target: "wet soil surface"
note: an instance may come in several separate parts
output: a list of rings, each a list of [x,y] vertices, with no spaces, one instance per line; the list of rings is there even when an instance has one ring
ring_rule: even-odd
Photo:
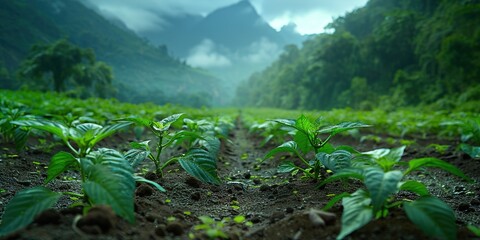
[[[162,178],[148,171],[144,176],[161,184],[168,191],[163,193],[143,184],[137,185],[135,200],[136,223],[131,224],[115,216],[109,208],[98,206],[82,217],[82,209],[67,207],[72,201],[64,196],[54,209],[49,210],[37,217],[33,224],[3,239],[195,239],[209,239],[205,232],[196,228],[201,222],[198,217],[209,216],[219,223],[223,220],[223,225],[218,228],[230,239],[335,239],[340,230],[342,209],[339,203],[329,211],[337,218],[325,217],[326,227],[318,222],[319,210],[336,194],[354,191],[362,185],[354,183],[333,182],[320,190],[314,182],[302,179],[300,174],[293,176],[289,174],[277,173],[276,168],[281,160],[277,158],[262,162],[261,160],[267,151],[275,147],[273,143],[260,147],[261,139],[250,134],[239,124],[230,134],[229,139],[223,141],[218,163],[219,175],[224,182],[220,185],[211,185],[200,182],[186,174],[178,164],[169,167]],[[457,142],[432,138],[419,140],[406,149],[405,160],[421,157],[436,157],[454,164],[477,182],[469,183],[440,170],[428,169],[413,176],[427,185],[431,193],[448,203],[456,213],[459,239],[476,239],[465,226],[469,224],[480,225],[480,187],[477,183],[480,179],[480,161],[472,159],[456,150]],[[17,153],[11,145],[4,145],[0,151],[0,215],[7,202],[21,189],[42,185],[46,177],[46,168],[52,155],[57,152],[66,149],[60,144],[47,145],[34,142],[28,151]],[[402,210],[392,210],[387,218],[374,221],[350,235],[347,239],[430,239],[410,222]],[[57,191],[80,191],[75,172],[47,184],[48,188]],[[348,136],[339,136],[334,143],[351,145],[360,151],[367,151],[382,147],[395,147],[385,143],[363,142]],[[128,134],[118,134],[107,139],[101,145],[119,150],[127,150],[129,141],[134,139]],[[450,145],[446,151],[439,152],[426,146],[433,143]],[[243,215],[250,224],[240,223],[226,219]]]

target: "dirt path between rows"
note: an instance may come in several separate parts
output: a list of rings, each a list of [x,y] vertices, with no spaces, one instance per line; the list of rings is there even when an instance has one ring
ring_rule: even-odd
[[[151,173],[147,173],[146,177],[159,183],[166,189],[166,193],[159,192],[147,185],[141,184],[137,187],[135,204],[136,220],[135,224],[130,224],[112,215],[108,209],[100,208],[77,223],[82,210],[66,208],[70,199],[63,199],[54,210],[49,210],[28,227],[2,239],[204,239],[209,239],[204,231],[196,230],[195,226],[201,224],[199,216],[209,216],[219,223],[224,220],[223,226],[218,229],[231,239],[335,239],[340,229],[341,206],[337,205],[331,210],[338,217],[322,228],[311,216],[331,199],[331,195],[343,192],[352,192],[361,185],[352,185],[341,183],[333,183],[319,190],[315,183],[300,179],[300,174],[293,176],[277,173],[276,168],[280,159],[260,161],[268,150],[276,145],[260,146],[260,139],[249,134],[241,123],[237,123],[227,140],[223,140],[218,162],[219,176],[224,180],[223,184],[217,186],[202,183],[186,174],[178,164],[169,167],[164,177],[160,178]],[[16,191],[24,188],[41,185],[46,176],[45,169],[52,155],[57,151],[62,150],[63,146],[54,146],[51,151],[31,150],[16,154],[11,146],[5,146],[0,151],[0,189],[6,190],[0,194],[1,209],[13,196]],[[433,193],[451,205],[456,212],[459,228],[458,239],[473,239],[472,234],[464,227],[467,223],[480,224],[480,204],[478,200],[480,195],[480,187],[475,184],[469,184],[441,171],[426,171],[419,175]],[[393,210],[387,219],[375,220],[346,239],[385,239],[386,235],[390,239],[428,239],[406,217],[402,211]],[[480,163],[456,153],[453,144],[448,152],[442,154],[432,153],[428,156],[437,157],[455,164],[470,176],[479,181]],[[131,136],[119,134],[108,139],[104,146],[119,149],[126,148],[128,142],[133,140]],[[48,186],[53,190],[70,191],[78,191],[76,184],[70,181],[56,181]],[[346,142],[363,150],[373,150],[373,143],[360,143],[353,139],[340,137],[336,143]],[[425,157],[424,146],[408,148],[406,158]],[[249,223],[237,223],[232,220],[226,221],[240,215],[244,216]]]

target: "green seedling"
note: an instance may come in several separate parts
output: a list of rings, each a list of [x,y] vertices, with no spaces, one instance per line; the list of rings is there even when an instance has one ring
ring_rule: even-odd
[[[354,122],[346,122],[331,126],[323,126],[318,122],[313,122],[303,115],[296,120],[278,119],[273,121],[295,130],[293,140],[284,143],[268,152],[264,158],[267,159],[279,153],[291,153],[302,161],[302,165],[300,166],[291,161],[285,161],[279,166],[278,171],[284,173],[301,171],[308,178],[316,180],[321,176],[321,171],[325,171],[324,166],[331,170],[332,164],[324,164],[328,161],[333,163],[342,158],[351,158],[351,152],[356,152],[353,148],[346,146],[341,146],[336,148],[328,142],[336,135],[349,130],[367,127],[369,126],[362,123]],[[312,159],[308,159],[311,155],[315,156]],[[323,140],[321,136],[326,136]]]
[[[149,146],[150,141],[146,141],[137,143],[135,142],[131,144],[132,148],[126,155],[134,168],[138,166],[147,158],[151,160],[155,165],[156,173],[163,176],[163,170],[168,166],[178,161],[185,171],[203,182],[218,184],[220,181],[217,175],[216,168],[216,158],[220,147],[220,143],[218,139],[210,134],[213,133],[209,127],[205,127],[204,123],[200,124],[191,120],[187,120],[186,130],[173,131],[172,125],[180,119],[183,114],[175,114],[159,121],[155,121],[139,118],[126,118],[125,120],[147,128],[155,135],[156,145],[154,151]],[[186,153],[167,159],[162,159],[162,152],[165,148],[176,145],[187,149]]]
[[[15,148],[18,150],[23,149],[27,140],[29,132],[28,129],[14,124],[14,122],[18,120],[25,119],[33,118],[34,117],[26,114],[25,108],[19,107],[9,106],[9,104],[2,102],[0,109],[0,132],[1,142],[5,143],[9,143],[11,142],[15,143]]]
[[[233,224],[243,224],[248,227],[254,226],[252,222],[246,220],[245,216],[239,215],[231,219],[230,217],[223,218],[221,221],[216,221],[212,218],[207,216],[203,216],[197,217],[201,220],[201,224],[195,225],[194,228],[195,231],[199,231],[203,233],[210,239],[225,239],[229,238],[225,232],[226,225],[232,222],[233,219]]]
[[[36,129],[50,133],[61,139],[64,144],[71,150],[75,157],[84,157],[92,151],[97,143],[105,138],[130,125],[132,123],[124,122],[106,126],[102,126],[94,123],[81,123],[70,127],[60,122],[43,119],[37,118],[39,119],[33,119],[12,121],[12,124],[25,127]]]
[[[69,153],[63,152],[56,154],[52,160],[48,169],[48,176],[45,184],[54,179],[55,177],[69,169],[75,169],[79,171],[81,176],[82,189],[82,193],[66,192],[55,192],[43,186],[36,187],[24,190],[18,192],[7,205],[4,212],[0,226],[0,236],[3,236],[26,226],[32,222],[36,216],[45,210],[54,206],[62,195],[66,195],[80,201],[71,205],[82,206],[87,209],[95,205],[107,205],[111,207],[115,213],[133,223],[135,219],[134,210],[134,194],[136,177],[132,167],[122,154],[113,149],[100,149],[92,152],[83,157],[76,157]]]
[[[429,236],[450,239],[456,239],[456,228],[454,212],[446,203],[435,197],[430,195],[426,186],[421,182],[414,180],[404,180],[410,173],[425,167],[434,167],[442,169],[469,181],[470,179],[454,166],[436,158],[422,158],[410,160],[407,169],[403,171],[395,169],[400,165],[407,165],[400,162],[405,147],[391,149],[380,149],[363,153],[352,159],[350,166],[337,169],[336,173],[321,183],[323,185],[336,180],[353,178],[362,181],[366,189],[359,189],[351,194],[343,193],[332,199],[323,210],[326,210],[342,199],[343,210],[342,219],[342,230],[336,239],[341,239],[375,219],[386,217],[391,208],[402,206],[408,217],[417,226]],[[404,199],[398,200],[395,196],[400,191],[409,191],[419,196],[416,200]]]

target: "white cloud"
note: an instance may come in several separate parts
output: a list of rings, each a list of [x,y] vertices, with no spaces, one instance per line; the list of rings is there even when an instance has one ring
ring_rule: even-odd
[[[250,63],[258,63],[271,62],[279,54],[281,50],[280,48],[276,43],[272,42],[265,38],[263,38],[258,41],[253,43],[248,47],[247,54],[242,57],[241,58],[245,61],[249,62]]]
[[[275,28],[279,29],[284,25],[293,22],[298,26],[297,30],[301,33],[318,33],[324,31],[323,27],[334,18],[345,14],[346,12],[351,11],[355,8],[365,5],[368,0],[337,0],[333,1],[321,0],[250,0],[261,16]],[[210,0],[206,1],[190,0],[86,0],[82,0],[101,9],[106,15],[115,15],[120,19],[130,28],[135,31],[145,30],[154,26],[163,24],[159,16],[183,13],[198,14],[205,15],[219,8],[238,2],[240,0]]]
[[[216,68],[230,66],[231,62],[227,57],[221,54],[216,51],[214,42],[209,39],[204,39],[201,43],[192,49],[189,55],[186,60],[188,64],[196,67],[209,68]]]

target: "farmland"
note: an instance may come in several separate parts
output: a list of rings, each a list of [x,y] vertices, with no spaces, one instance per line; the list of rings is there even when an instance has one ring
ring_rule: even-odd
[[[61,239],[83,237],[95,239],[310,239],[385,239],[386,233],[393,239],[466,239],[478,237],[480,201],[479,173],[480,117],[478,113],[435,111],[417,108],[406,108],[391,112],[381,110],[363,111],[340,109],[325,111],[291,111],[275,109],[191,108],[174,105],[132,104],[94,98],[84,100],[69,98],[62,94],[1,90],[1,100],[0,198],[2,219],[0,234],[6,239]]]

